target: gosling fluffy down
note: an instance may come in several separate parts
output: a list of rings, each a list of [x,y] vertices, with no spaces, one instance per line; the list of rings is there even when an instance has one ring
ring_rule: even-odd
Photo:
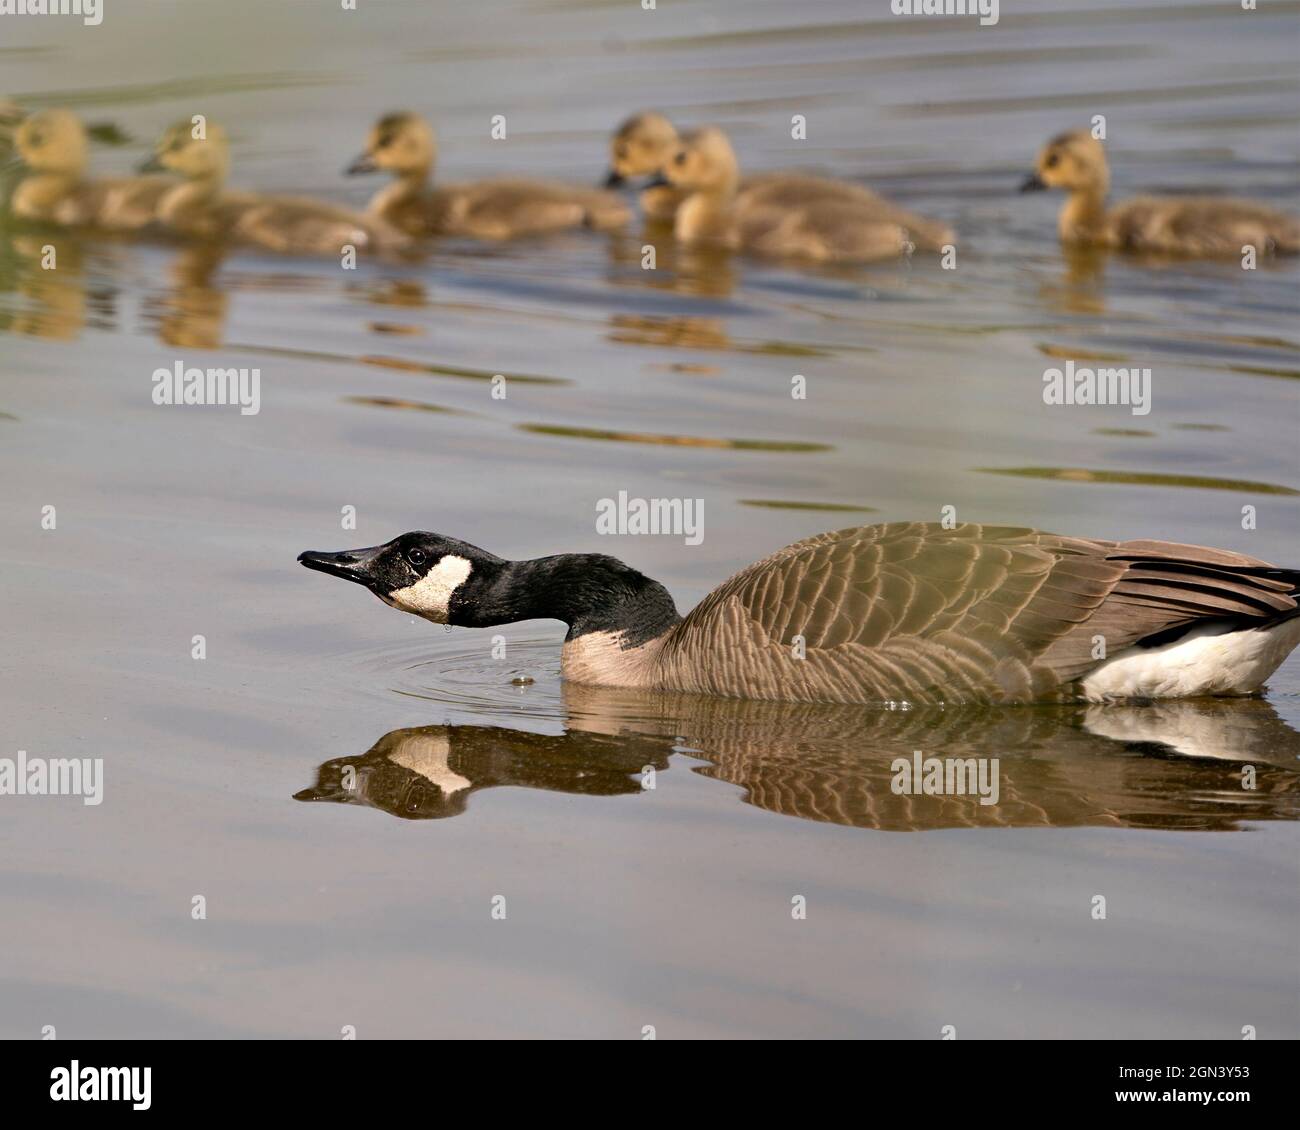
[[[633,178],[652,178],[657,176],[672,157],[680,143],[678,132],[671,122],[661,114],[650,111],[636,114],[624,121],[615,132],[610,143],[610,167],[605,183],[607,188],[622,188]],[[644,215],[650,220],[672,222],[684,197],[681,191],[667,184],[656,184],[643,188],[638,195],[638,202]]]
[[[338,255],[347,246],[368,250],[397,250],[409,244],[407,236],[378,218],[360,215],[348,209],[312,199],[227,191],[225,187],[230,161],[228,140],[223,127],[208,121],[200,137],[187,119],[164,132],[147,167],[164,169],[183,177],[181,183],[171,182],[171,189],[158,204],[158,218],[167,228],[186,236],[251,244],[282,253]]]
[[[752,184],[742,205],[739,198],[739,167],[733,150],[723,131],[708,126],[683,137],[664,170],[666,181],[683,195],[674,220],[674,236],[683,243],[713,243],[761,255],[798,258],[829,262],[863,262],[898,257],[917,249],[938,250],[956,241],[952,230],[944,224],[910,213],[859,187],[845,184],[835,192],[817,191],[817,178],[782,177]]]
[[[417,114],[404,112],[386,115],[371,128],[364,153],[347,169],[351,175],[386,170],[394,175],[394,181],[373,196],[366,214],[414,236],[450,235],[498,241],[584,227],[610,231],[624,226],[630,218],[629,208],[612,192],[543,180],[505,178],[462,184],[430,184],[437,157],[437,141],[432,127]]]
[[[857,205],[860,211],[872,210],[873,214],[908,218],[924,240],[937,241],[939,246],[952,240],[951,230],[902,211],[863,186],[842,180],[799,173],[771,172],[742,177],[737,184],[733,211],[739,223],[749,214],[758,215],[771,208],[780,209],[788,213],[818,202],[839,202]],[[663,115],[652,111],[634,115],[621,124],[611,139],[610,162],[607,186],[622,186],[633,178],[659,176],[661,183],[652,183],[638,194],[641,207],[648,219],[672,222],[688,193],[670,184],[663,174],[684,146],[677,130]]]
[[[1047,143],[1039,153],[1034,171],[1023,184],[1022,191],[1061,187],[1069,194],[1057,221],[1061,241],[1071,244],[1090,244],[1136,251],[1195,257],[1238,256],[1247,245],[1256,248],[1259,254],[1300,252],[1300,220],[1253,201],[1215,197],[1138,197],[1108,209],[1105,203],[1111,179],[1102,143],[1084,129],[1060,134]]]
[[[14,146],[28,173],[15,187],[11,199],[11,211],[22,219],[71,227],[87,226],[112,231],[136,231],[154,222],[157,206],[172,184],[168,177],[148,176],[91,179],[86,176],[88,161],[88,137],[78,116],[61,108],[34,113],[22,121],[14,135]]]

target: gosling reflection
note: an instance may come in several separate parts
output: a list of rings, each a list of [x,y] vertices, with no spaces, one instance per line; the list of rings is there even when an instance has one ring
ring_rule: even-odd
[[[225,290],[218,284],[217,273],[226,255],[226,249],[218,244],[200,244],[180,249],[169,270],[171,285],[169,290],[146,303],[146,315],[155,325],[160,342],[179,348],[215,349],[223,344],[229,298]]]
[[[1114,300],[1113,282],[1107,279],[1107,271],[1114,263],[1122,270],[1153,272],[1172,270],[1185,273],[1188,269],[1187,257],[1148,251],[1126,251],[1122,253],[1097,245],[1075,244],[1061,246],[1061,257],[1064,267],[1059,278],[1040,283],[1038,292],[1043,303],[1051,309],[1068,314],[1097,315],[1106,314]],[[1199,274],[1241,272],[1241,265],[1236,260],[1203,262],[1198,268]],[[1262,256],[1256,265],[1257,271],[1264,272],[1289,270],[1289,259],[1284,256]],[[1112,301],[1108,305],[1108,293]]]
[[[0,294],[11,292],[19,297],[0,318],[0,329],[11,333],[62,341],[76,340],[89,328],[112,329],[119,325],[118,289],[106,281],[130,252],[126,245],[103,241],[88,246],[76,233],[52,232],[48,234],[12,233],[0,243]],[[223,344],[229,296],[216,275],[226,252],[218,246],[179,247],[168,267],[167,285],[143,301],[143,316],[162,342],[178,348],[217,348]]]
[[[295,798],[367,805],[406,818],[437,818],[464,813],[469,796],[479,789],[508,785],[585,795],[614,796],[643,792],[643,767],[664,770],[676,749],[706,764],[675,758],[673,765],[737,787],[744,802],[774,814],[867,829],[909,831],[950,828],[1103,826],[1180,830],[1236,830],[1247,821],[1300,819],[1300,737],[1264,699],[1184,701],[1142,706],[971,708],[873,712],[856,707],[750,702],[572,687],[565,691],[568,730],[554,737],[489,726],[436,726],[392,731],[363,756],[335,758],[319,767],[317,784]],[[936,795],[896,791],[900,761],[912,762],[918,749],[929,759],[998,759],[996,804],[981,803],[980,795]]]
[[[674,243],[670,225],[661,225],[651,222],[645,227],[639,239],[611,239],[607,245],[611,268],[607,279],[612,285],[670,291],[674,293],[699,297],[724,298],[731,296],[736,289],[737,275],[734,257],[724,249],[708,246],[691,247]],[[653,248],[654,260],[650,262],[648,248]]]
[[[391,731],[362,756],[334,758],[318,767],[316,784],[295,794],[297,801],[328,801],[376,808],[405,819],[436,819],[462,814],[473,792],[499,786],[515,786],[589,796],[616,796],[642,792],[645,767],[666,770],[671,747],[661,740],[572,733],[550,736],[495,727],[459,726],[430,726]]]
[[[648,316],[619,314],[611,317],[608,340],[624,344],[650,346],[658,348],[671,347],[698,350],[729,350],[734,345],[726,330],[724,319],[689,316]]]
[[[93,295],[86,275],[86,257],[81,243],[72,239],[56,239],[20,234],[11,237],[0,256],[0,291],[15,292],[21,299],[0,322],[0,327],[11,333],[57,341],[76,340],[95,316],[94,304],[98,304],[102,322],[111,325],[114,321],[115,291],[105,287]]]
[[[1092,245],[1074,244],[1061,247],[1065,269],[1059,281],[1044,282],[1039,288],[1040,295],[1045,304],[1055,310],[1070,314],[1104,314],[1107,310],[1105,287],[1105,275],[1109,254],[1106,249]]]

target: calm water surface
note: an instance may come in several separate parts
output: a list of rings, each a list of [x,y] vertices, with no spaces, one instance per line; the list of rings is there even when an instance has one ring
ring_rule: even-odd
[[[201,111],[232,130],[236,184],[362,201],[372,187],[340,176],[376,115],[405,105],[434,118],[449,178],[522,169],[593,182],[603,174],[608,130],[643,106],[727,127],[747,168],[805,167],[861,180],[956,225],[963,239],[955,272],[926,261],[834,271],[678,254],[661,241],[659,271],[640,270],[642,233],[609,240],[585,234],[505,247],[441,244],[414,260],[341,271],[332,262],[58,235],[58,271],[40,269],[45,233],[0,230],[0,559],[4,572],[4,755],[104,757],[105,802],[6,797],[1,865],[0,1036],[124,1036],[414,1036],[777,1036],[1014,1036],[1297,1036],[1300,660],[1284,665],[1265,700],[1117,708],[875,712],[598,693],[558,683],[558,624],[514,625],[497,660],[488,633],[432,628],[294,564],[299,550],[371,544],[413,527],[439,530],[515,558],[565,551],[613,552],[667,584],[684,610],[731,572],[788,542],[836,526],[941,514],[1114,538],[1148,536],[1225,546],[1293,565],[1299,525],[1297,264],[1262,267],[1064,256],[1054,239],[1055,198],[1014,193],[1042,139],[1104,113],[1116,190],[1234,191],[1298,210],[1300,5],[1005,3],[1000,25],[890,18],[887,3],[675,3],[372,4],[353,14],[307,5],[162,6],[118,1],[99,28],[28,19],[0,47],[2,86],[26,106],[66,105],[121,135],[93,149],[98,171],[127,171],[163,125]],[[1152,367],[1153,411],[1043,406],[1042,370],[1066,357]],[[261,414],[153,406],[151,373],[176,363],[261,367]],[[1001,802],[894,796],[889,762],[913,752],[1001,759]],[[704,499],[705,541],[595,535],[596,500],[616,492]],[[807,115],[808,141],[789,139],[791,114]],[[508,116],[509,140],[488,139],[496,113]],[[1243,762],[1257,766],[1258,789],[1240,788]]]

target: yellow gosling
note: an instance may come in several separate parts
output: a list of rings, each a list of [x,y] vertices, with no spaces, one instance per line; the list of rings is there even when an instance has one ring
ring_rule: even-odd
[[[11,209],[18,218],[72,227],[87,226],[116,231],[136,231],[153,222],[158,204],[171,185],[167,177],[150,176],[96,179],[87,179],[88,145],[86,130],[75,114],[61,108],[34,113],[20,124],[13,139],[17,154],[30,173],[16,185],[11,200]]]
[[[627,206],[613,193],[550,181],[514,178],[450,185],[430,184],[437,159],[437,144],[433,128],[415,113],[401,112],[385,116],[371,128],[364,153],[346,170],[351,174],[387,171],[396,178],[372,198],[366,214],[391,224],[410,235],[453,235],[496,240],[538,235],[579,227],[609,230],[623,227],[631,217]]]
[[[605,182],[606,187],[611,189],[624,187],[631,178],[650,178],[659,174],[679,146],[679,136],[673,124],[661,114],[650,111],[634,115],[622,123],[611,139],[610,169]],[[661,184],[642,189],[638,196],[639,205],[647,219],[672,222],[683,197],[682,193],[669,185]]]
[[[761,183],[752,187],[747,204],[738,205],[740,178],[734,151],[722,130],[709,126],[684,137],[663,172],[667,182],[684,194],[674,221],[674,236],[683,243],[713,243],[758,254],[833,262],[863,262],[896,257],[919,247],[935,250],[955,239],[946,225],[911,214],[856,186],[846,185],[843,192],[824,194],[800,192],[797,180],[792,179],[765,194]]]
[[[1293,217],[1253,201],[1216,197],[1137,197],[1109,209],[1105,205],[1111,179],[1103,147],[1086,129],[1064,133],[1048,142],[1038,155],[1034,171],[1021,186],[1021,192],[1058,187],[1069,193],[1058,219],[1059,237],[1066,244],[1086,244],[1181,256],[1238,256],[1247,245],[1261,254],[1300,252],[1300,223]]]
[[[738,182],[734,213],[742,220],[746,214],[772,208],[797,209],[817,199],[857,202],[882,214],[892,210],[898,218],[907,216],[867,188],[847,181],[798,173],[773,172],[744,177]],[[611,140],[611,166],[606,183],[608,187],[624,186],[631,178],[660,174],[682,146],[677,129],[661,114],[651,111],[637,114],[623,122]],[[643,189],[638,199],[645,214],[653,220],[672,221],[684,196],[669,184],[656,182]],[[950,230],[917,217],[909,217],[916,222],[924,244],[939,246],[953,238]]]
[[[225,187],[230,161],[228,140],[224,128],[209,121],[202,137],[195,137],[191,121],[185,120],[168,129],[158,141],[150,167],[163,168],[182,177],[180,184],[174,181],[158,208],[158,219],[174,232],[191,237],[246,243],[289,254],[339,254],[346,245],[362,250],[384,250],[405,247],[410,241],[398,230],[374,217],[363,216],[348,209],[313,199],[228,191]]]

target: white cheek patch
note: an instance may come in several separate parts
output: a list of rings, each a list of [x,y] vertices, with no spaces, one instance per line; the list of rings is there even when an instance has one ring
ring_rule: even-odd
[[[449,603],[454,592],[472,572],[472,563],[466,559],[452,554],[442,558],[422,579],[410,586],[389,593],[388,600],[394,607],[423,617],[437,623],[447,623]]]

